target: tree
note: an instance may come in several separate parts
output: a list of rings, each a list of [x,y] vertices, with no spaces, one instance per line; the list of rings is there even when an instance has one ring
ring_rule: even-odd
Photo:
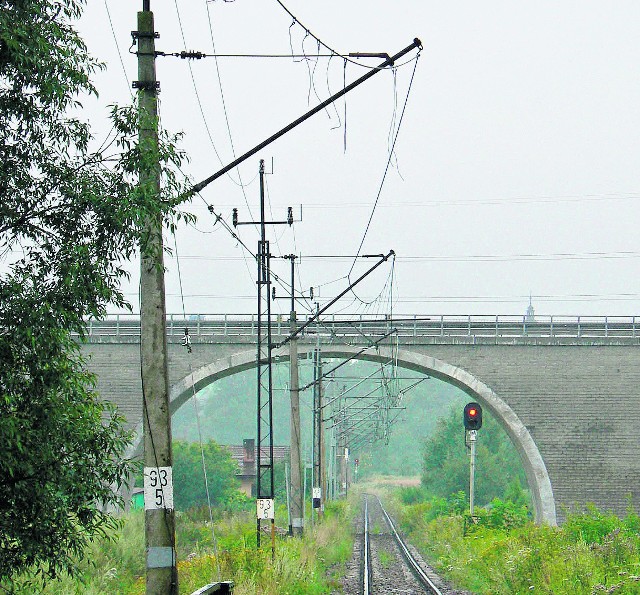
[[[122,264],[140,250],[149,251],[141,223],[148,217],[161,217],[171,226],[180,218],[173,197],[184,196],[184,186],[171,171],[185,156],[175,150],[176,138],[163,135],[159,144],[140,147],[135,139],[140,119],[148,117],[133,108],[112,108],[112,134],[96,151],[89,148],[94,141],[88,124],[69,114],[81,112],[81,97],[96,93],[89,77],[101,66],[91,58],[71,23],[80,16],[85,0],[0,0],[0,495],[0,580],[35,566],[44,577],[72,571],[87,542],[116,522],[103,509],[120,503],[114,488],[126,481],[132,466],[121,459],[129,438],[119,414],[96,395],[94,378],[87,373],[77,345],[85,335],[85,319],[104,316],[108,304],[126,305],[118,284],[126,274]],[[161,163],[164,184],[161,197],[151,188],[137,185],[138,171],[152,163]]]
[[[200,444],[180,441],[173,441],[174,473],[174,495],[176,510],[185,510],[193,507],[206,506],[208,502],[203,469],[203,457],[207,475],[207,482],[211,504],[215,506],[222,506],[229,501],[233,500],[240,487],[236,474],[238,467],[231,457],[231,453],[226,447],[218,445],[215,441],[211,440],[204,443],[201,452]]]
[[[449,415],[440,419],[435,433],[424,442],[422,475],[421,483],[429,493],[441,497],[447,497],[454,493],[461,491],[468,493],[469,475],[469,460],[464,443],[464,431],[462,419],[462,409],[457,407],[452,409]],[[482,429],[478,431],[476,458],[476,501],[482,504],[486,504],[496,497],[501,498],[517,494],[521,503],[522,491],[518,487],[526,484],[526,476],[517,452],[506,433],[490,415],[485,412]]]

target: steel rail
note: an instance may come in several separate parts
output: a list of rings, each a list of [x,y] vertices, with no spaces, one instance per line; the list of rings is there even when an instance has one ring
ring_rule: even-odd
[[[363,541],[364,539],[363,548],[363,591],[364,595],[370,595],[371,585],[371,558],[369,534],[368,503],[368,499],[366,495],[365,496],[364,524]]]
[[[442,591],[439,589],[427,575],[408,549],[402,538],[398,533],[392,520],[383,506],[378,496],[376,496],[382,511],[394,535],[397,544],[403,556],[409,565],[416,578],[434,595],[443,595]]]

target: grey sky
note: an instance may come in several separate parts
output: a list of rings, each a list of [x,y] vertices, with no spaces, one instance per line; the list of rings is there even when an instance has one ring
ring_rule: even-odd
[[[390,170],[363,247],[363,253],[397,252],[394,291],[396,312],[430,314],[523,314],[531,291],[537,313],[560,315],[634,315],[640,298],[637,235],[640,139],[640,3],[632,1],[474,2],[288,0],[284,3],[310,30],[339,52],[368,51],[395,53],[419,36],[424,45],[396,147],[398,169]],[[362,239],[384,170],[395,103],[400,116],[413,68],[412,62],[396,71],[380,73],[346,97],[346,154],[343,150],[345,103],[309,121],[240,167],[248,203],[257,217],[258,186],[255,180],[260,157],[275,164],[275,173],[267,178],[274,218],[283,219],[287,205],[303,205],[303,221],[292,230],[279,228],[269,231],[274,254],[302,253],[301,287],[324,285],[319,294],[327,300],[343,287],[352,260],[317,261],[304,256],[355,253]],[[340,57],[313,61],[219,58],[218,63],[234,148],[240,155],[317,103],[316,91],[323,99],[342,85],[343,63]],[[212,53],[212,29],[217,53],[270,53],[317,52],[316,43],[272,0],[151,2],[160,36],[156,48],[168,52],[190,49]],[[158,59],[163,124],[169,131],[185,131],[184,146],[192,156],[188,171],[197,182],[220,168],[211,139],[224,165],[233,159],[214,59],[189,63],[175,58]],[[202,233],[188,228],[177,235],[186,312],[254,312],[255,266],[236,242],[209,217],[200,198],[193,202]],[[115,47],[118,42],[129,82],[136,78],[136,58],[127,52],[139,2],[90,2],[81,29],[93,54],[109,65],[96,79],[101,99],[86,105],[98,130],[102,128],[108,103],[126,101],[130,91]],[[244,221],[250,216],[235,173],[208,186],[201,196],[229,220],[234,205]],[[175,261],[168,260],[168,311],[182,311]],[[388,309],[387,291],[382,301],[368,306],[348,298],[338,308],[350,313],[384,312]],[[382,292],[391,268],[385,267],[357,293],[368,300]],[[253,251],[258,234],[246,226],[239,233]],[[346,71],[347,83],[366,71],[349,63]],[[287,264],[275,263],[276,272],[288,279]],[[276,310],[288,311],[288,302],[276,302]],[[315,66],[314,89],[308,82]]]

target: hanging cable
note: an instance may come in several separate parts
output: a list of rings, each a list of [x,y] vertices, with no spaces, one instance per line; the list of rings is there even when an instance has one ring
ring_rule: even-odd
[[[192,393],[192,400],[194,407],[201,457],[201,461],[210,522],[213,545],[217,571],[219,582],[221,579],[221,568],[219,559],[217,539],[215,533],[210,493],[201,426],[195,386],[192,357],[188,357],[190,375],[191,379]],[[175,251],[183,318],[186,326],[186,313],[180,263],[176,234],[173,233]],[[189,356],[192,352],[188,327],[185,327],[185,334],[183,338],[183,344],[187,349]]]
[[[127,85],[128,92],[130,93],[131,97],[133,97],[132,87],[123,61],[122,55],[115,31],[110,11],[107,1],[108,0],[104,0],[104,4],[107,14],[112,34],[118,55],[121,66]]]
[[[402,124],[411,91],[420,55],[419,52],[415,59],[414,68],[411,77],[405,100],[392,146],[387,161],[382,179],[378,191],[366,228],[356,254],[359,255],[363,245],[370,226],[383,189],[386,178],[391,161],[393,153]],[[356,259],[355,258],[348,273],[350,275],[356,263]]]
[[[317,36],[313,33],[285,6],[281,0],[275,0],[281,7],[293,20],[289,28],[290,31],[294,25],[299,25],[304,31],[306,36],[310,36],[321,46],[325,48],[334,55],[339,56],[348,61],[360,67],[368,69],[378,69],[378,66],[368,66],[351,58],[361,54],[362,53],[347,54],[343,54],[335,50],[330,46],[324,42]],[[291,42],[291,49],[293,55],[293,46]],[[410,61],[408,61],[403,64],[397,66],[402,66]],[[290,41],[291,39],[291,32],[290,34]],[[378,54],[376,57],[380,57]]]

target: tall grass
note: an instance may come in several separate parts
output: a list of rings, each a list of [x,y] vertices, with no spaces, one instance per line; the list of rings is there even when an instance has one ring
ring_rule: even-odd
[[[320,595],[337,589],[352,550],[353,540],[348,516],[352,511],[345,501],[328,504],[322,520],[306,530],[303,538],[295,539],[280,535],[276,538],[275,557],[272,561],[270,535],[265,534],[260,551],[256,549],[255,517],[251,514],[219,515],[215,525],[216,549],[209,520],[197,511],[176,514],[176,542],[180,593],[191,593],[206,584],[220,580],[232,580],[235,584],[234,595],[304,595]],[[30,576],[24,576],[10,583],[0,584],[0,590],[21,595],[31,594],[100,595],[107,593],[122,595],[137,595],[145,593],[144,511],[135,511],[124,516],[121,529],[107,539],[94,542],[83,560],[78,562],[77,578],[62,577],[45,585]]]
[[[408,498],[414,503],[404,505],[400,497],[397,506],[402,527],[411,540],[442,575],[457,586],[481,595],[514,595],[528,593],[563,595],[596,595],[600,593],[640,594],[640,518],[632,512],[622,519],[589,506],[585,510],[568,514],[566,523],[560,527],[537,526],[522,516],[517,506],[510,506],[498,501],[487,511],[480,510],[481,524],[471,526],[459,512],[447,509],[437,500],[420,502],[415,493]]]

